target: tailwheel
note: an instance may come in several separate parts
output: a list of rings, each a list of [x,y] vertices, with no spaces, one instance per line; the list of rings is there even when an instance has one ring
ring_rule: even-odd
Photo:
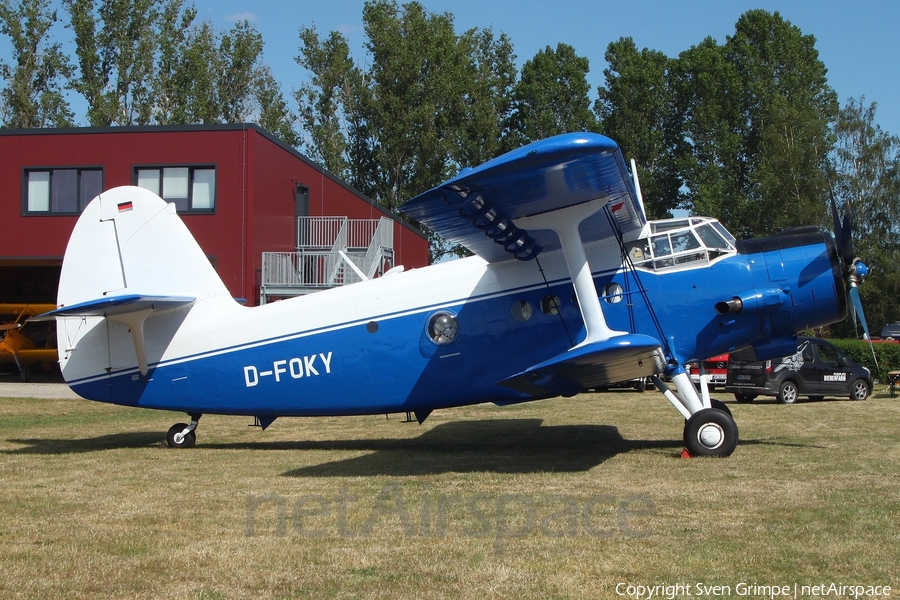
[[[195,431],[197,427],[201,415],[191,415],[191,420],[190,424],[181,423],[177,423],[170,428],[167,433],[167,445],[171,448],[189,448],[194,446],[196,442],[196,435]]]
[[[699,410],[687,420],[684,430],[684,442],[687,449],[692,456],[708,456],[721,457],[730,456],[735,449],[738,441],[738,428],[732,417],[722,410],[715,408]]]

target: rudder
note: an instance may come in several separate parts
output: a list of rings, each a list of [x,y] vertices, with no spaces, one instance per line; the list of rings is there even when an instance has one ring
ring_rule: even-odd
[[[136,294],[187,295],[201,299],[230,294],[198,244],[175,211],[174,204],[167,203],[148,190],[132,186],[123,186],[103,192],[87,206],[75,226],[66,250],[60,280],[57,305],[67,306],[112,295]]]

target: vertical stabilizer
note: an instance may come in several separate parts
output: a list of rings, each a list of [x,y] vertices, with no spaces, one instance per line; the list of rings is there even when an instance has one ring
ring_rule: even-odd
[[[63,263],[57,304],[66,306],[114,295],[141,294],[194,296],[199,299],[230,294],[207,258],[175,211],[174,204],[169,204],[151,192],[138,187],[126,186],[105,191],[91,202],[82,213],[70,238]]]
[[[127,186],[104,191],[87,206],[77,222],[69,241],[63,263],[58,294],[58,308],[47,316],[57,317],[58,347],[61,367],[67,381],[91,380],[133,370],[145,377],[154,363],[160,360],[173,343],[194,305],[215,298],[224,305],[238,306],[172,205],[143,188]],[[94,399],[104,399],[102,393],[92,392]],[[152,318],[154,327],[144,326]],[[197,334],[184,334],[189,339]]]

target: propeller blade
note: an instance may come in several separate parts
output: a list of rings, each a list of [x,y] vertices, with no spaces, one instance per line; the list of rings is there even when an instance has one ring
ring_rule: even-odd
[[[833,190],[830,190],[830,197],[837,249],[843,267],[843,271],[851,301],[851,317],[855,328],[857,318],[863,329],[863,337],[868,341],[877,370],[878,366],[873,343],[870,336],[859,293],[858,284],[862,282],[868,272],[866,265],[860,260],[854,257],[852,243],[852,217],[849,200],[844,203],[844,217],[842,222],[839,217],[836,201]]]
[[[840,255],[841,243],[843,238],[841,221],[837,209],[835,197],[833,191],[830,189],[830,197],[834,228],[834,235]]]
[[[854,258],[852,243],[852,219],[849,201],[844,204],[844,217],[841,232],[840,250],[842,259],[846,268],[853,264]]]
[[[873,343],[871,339],[865,318],[863,309],[857,285],[851,284],[849,287],[849,294],[853,304],[854,312],[860,323],[863,329],[864,338],[868,341],[875,365],[877,371],[879,369]]]
[[[858,287],[854,286],[851,286],[849,292],[853,305],[856,316],[860,322],[865,336],[868,337],[869,333],[860,298]]]
[[[830,197],[832,213],[834,225],[834,234],[839,256],[844,266],[845,272],[849,269],[854,257],[852,245],[852,219],[849,202],[844,203],[844,217],[842,222],[839,216],[834,193],[830,189]]]

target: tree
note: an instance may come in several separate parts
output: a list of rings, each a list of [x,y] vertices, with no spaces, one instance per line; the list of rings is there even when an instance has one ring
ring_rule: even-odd
[[[254,110],[253,102],[255,98],[253,92],[255,83],[259,78],[259,61],[263,48],[262,36],[246,20],[237,24],[221,37],[219,49],[219,77],[217,83],[218,99],[222,121],[226,123],[237,123],[244,122],[250,117]]]
[[[259,122],[292,146],[297,142],[292,115],[270,70],[262,62],[263,39],[246,19],[220,35],[210,22],[194,23],[197,13],[193,6],[184,8],[184,0],[63,0],[70,16],[69,26],[74,32],[79,71],[72,79],[72,88],[84,96],[88,105],[87,119],[91,126],[126,125]]]
[[[750,10],[738,19],[735,36],[726,42],[726,56],[737,69],[743,83],[743,108],[747,125],[744,141],[748,167],[756,189],[746,191],[759,207],[757,214],[764,215],[756,224],[757,232],[771,233],[788,226],[820,222],[827,205],[827,159],[833,142],[830,127],[837,113],[836,93],[827,85],[827,70],[818,57],[814,36],[805,35],[777,12],[771,14],[761,10]]]
[[[841,203],[849,202],[852,210],[854,253],[864,261],[870,269],[870,276],[860,288],[860,293],[869,326],[877,336],[882,324],[900,321],[900,309],[896,300],[900,295],[900,274],[895,267],[900,261],[900,204],[897,199],[900,195],[900,138],[882,131],[875,123],[876,103],[866,106],[862,96],[859,100],[850,98],[840,112],[834,128],[837,140],[832,157],[835,194]],[[852,333],[855,327],[847,320],[833,326],[834,332],[844,336]]]
[[[449,160],[458,124],[466,117],[455,100],[464,92],[464,52],[454,31],[452,15],[446,14],[430,14],[417,2],[404,5],[402,12],[394,2],[366,2],[363,13],[367,38],[366,47],[373,59],[369,77],[369,95],[363,97],[360,108],[368,126],[368,132],[377,138],[370,148],[373,161],[380,175],[370,182],[371,187],[364,190],[392,210],[416,194],[438,184],[454,172]]]
[[[508,121],[508,134],[507,147],[512,148],[529,142],[564,133],[582,131],[596,131],[598,126],[590,105],[589,94],[590,88],[586,78],[589,71],[589,62],[587,58],[577,56],[573,48],[567,44],[559,43],[555,51],[548,46],[523,65],[520,79],[513,87],[512,113]]]
[[[74,116],[64,94],[65,80],[71,76],[72,69],[59,43],[50,43],[47,39],[51,28],[58,20],[56,11],[51,11],[49,0],[20,0],[18,7],[13,7],[10,0],[0,0],[0,33],[9,37],[13,51],[13,66],[0,60],[0,75],[7,84],[0,92],[0,117],[4,127],[16,128],[53,127],[71,126]]]
[[[644,49],[639,52],[631,38],[622,38],[609,44],[605,56],[608,66],[604,71],[605,85],[598,88],[598,100],[593,107],[600,121],[599,130],[617,142],[626,158],[633,158],[637,164],[645,207],[649,218],[661,218],[672,215],[670,211],[679,205],[682,181],[677,170],[676,161],[682,125],[677,121],[669,80],[672,61],[660,52]]]
[[[153,115],[155,122],[163,125],[193,122],[186,112],[208,104],[192,96],[192,91],[196,89],[197,83],[205,81],[208,85],[212,78],[203,74],[209,69],[212,52],[206,53],[206,61],[186,60],[198,39],[213,39],[208,27],[198,29],[194,24],[197,12],[193,6],[183,10],[183,0],[175,0],[166,4],[161,13],[159,22],[158,51],[155,76],[153,82],[154,111]],[[213,112],[200,108],[200,114]],[[211,41],[207,45],[210,49],[214,46]],[[202,65],[202,69],[193,68]]]
[[[99,5],[93,0],[62,0],[70,16],[69,26],[74,32],[79,71],[71,86],[86,98],[88,105],[87,119],[91,126],[127,125],[145,125],[150,123],[153,115],[153,100],[151,86],[154,69],[153,60],[156,53],[156,24],[160,14],[157,0],[99,0]]]
[[[272,75],[270,69],[264,66],[259,69],[254,84],[254,94],[259,107],[259,113],[256,119],[260,126],[277,137],[288,146],[297,147],[300,143],[300,137],[293,127],[297,117],[289,108],[284,98],[279,85]]]
[[[348,179],[352,178],[348,156],[350,152],[350,121],[357,112],[355,108],[357,96],[362,93],[361,76],[350,57],[349,46],[343,35],[333,31],[326,40],[321,40],[315,27],[300,27],[301,52],[294,60],[312,74],[311,79],[300,87],[294,94],[300,109],[300,119],[308,138],[304,142],[304,149],[330,171]]]
[[[503,119],[508,112],[508,95],[515,78],[514,56],[507,36],[495,37],[492,31],[475,29],[456,35],[452,15],[428,13],[417,1],[401,6],[389,0],[366,1],[363,17],[370,59],[365,68],[353,64],[345,38],[336,32],[321,38],[314,28],[300,28],[301,47],[297,62],[311,72],[310,80],[295,93],[306,132],[308,151],[328,168],[390,210],[395,210],[401,203],[451,177],[462,167],[479,164],[499,153]],[[431,235],[431,252],[433,260],[447,252],[465,252],[460,248],[453,249],[437,236]]]
[[[709,37],[699,44],[682,53],[672,65],[670,82],[675,118],[680,129],[676,160],[678,172],[686,186],[683,205],[695,213],[719,218],[740,237],[753,236],[753,229],[741,230],[745,212],[754,210],[744,196],[745,191],[752,188],[749,172],[744,168],[746,153],[744,136],[745,122],[741,100],[743,83],[735,67],[728,61],[724,48]]]
[[[460,38],[464,54],[468,57],[464,65],[465,70],[464,79],[467,83],[465,93],[457,99],[463,104],[459,109],[465,116],[460,124],[459,137],[453,145],[454,152],[451,158],[455,164],[462,166],[476,166],[501,154],[505,147],[503,126],[510,116],[512,109],[512,91],[518,75],[512,45],[505,33],[495,38],[492,29],[471,29]]]

